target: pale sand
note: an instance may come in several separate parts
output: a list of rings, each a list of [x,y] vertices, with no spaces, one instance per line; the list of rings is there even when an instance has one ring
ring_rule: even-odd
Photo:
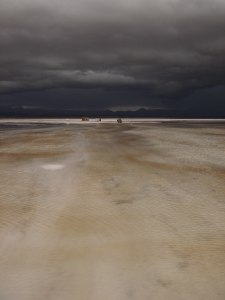
[[[0,300],[125,300],[129,299],[142,300],[225,300],[225,124],[183,124],[179,122],[175,124],[125,124],[59,125],[55,127],[24,127],[20,130],[15,128],[4,128],[0,134]]]

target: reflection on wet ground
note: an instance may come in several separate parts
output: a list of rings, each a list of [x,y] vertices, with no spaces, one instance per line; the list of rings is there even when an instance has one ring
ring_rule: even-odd
[[[179,299],[225,299],[225,155],[224,124],[204,124],[194,123],[184,124],[171,122],[154,124],[87,124],[61,125],[33,124],[29,126],[0,127],[0,226],[0,300],[28,300],[62,299],[66,300],[133,299],[170,300]]]

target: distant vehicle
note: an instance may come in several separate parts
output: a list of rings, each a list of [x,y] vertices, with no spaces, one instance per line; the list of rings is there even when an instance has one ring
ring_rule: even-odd
[[[82,119],[80,120],[85,121],[89,121],[89,118],[87,117],[82,117]]]
[[[117,123],[122,123],[122,119],[120,118],[118,118],[117,121]]]

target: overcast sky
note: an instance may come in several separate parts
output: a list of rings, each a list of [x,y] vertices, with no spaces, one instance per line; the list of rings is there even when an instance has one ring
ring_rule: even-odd
[[[29,107],[38,108],[76,109],[135,108],[142,107],[171,109],[191,106],[201,108],[206,106],[225,109],[225,0],[110,0],[0,0],[0,109],[7,106],[23,105],[24,109]]]

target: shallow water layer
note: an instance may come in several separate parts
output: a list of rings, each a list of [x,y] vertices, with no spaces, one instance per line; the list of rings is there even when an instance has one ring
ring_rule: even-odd
[[[225,299],[225,125],[221,123],[175,122],[177,123],[75,124],[60,125],[16,124],[12,126],[0,125],[0,300],[90,300],[125,300],[129,299],[174,300]]]

